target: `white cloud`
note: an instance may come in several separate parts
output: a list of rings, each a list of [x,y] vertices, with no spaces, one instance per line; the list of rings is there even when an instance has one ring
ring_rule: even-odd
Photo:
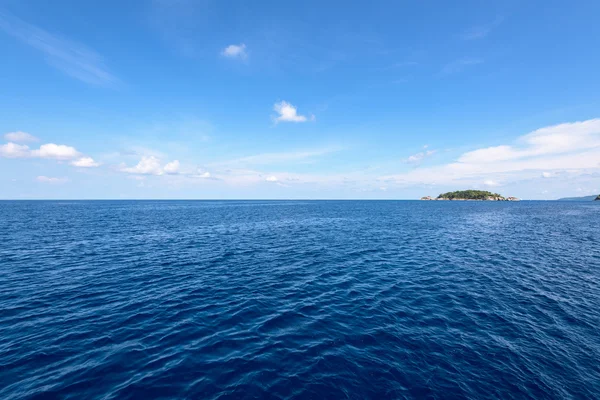
[[[282,101],[274,104],[273,109],[280,115],[274,118],[274,122],[305,122],[309,120],[309,118],[302,115],[298,115],[296,107],[286,101]],[[311,115],[310,120],[314,122],[315,118],[314,115]]]
[[[100,166],[100,163],[96,162],[92,157],[84,156],[72,146],[62,145],[51,143],[41,145],[38,149],[31,149],[26,145],[22,145],[10,142],[0,146],[0,157],[11,158],[32,158],[51,159],[61,161],[71,161],[70,165],[81,168],[90,168]],[[19,135],[24,140],[31,140],[27,136]]]
[[[486,186],[493,187],[500,186],[500,183],[497,182],[493,180],[486,180],[482,183]]]
[[[210,178],[211,176],[212,175],[208,172],[205,172],[201,174],[200,173],[199,177],[204,178]]]
[[[21,145],[13,143],[8,143],[0,146],[0,156],[8,158],[24,158],[30,156],[30,148],[26,145]]]
[[[132,167],[127,167],[124,165],[121,166],[121,171],[128,173],[136,174],[149,175],[163,175],[163,169],[160,160],[153,156],[142,156],[141,160],[140,160],[136,166]]]
[[[246,45],[242,43],[238,45],[233,44],[226,47],[226,48],[222,50],[221,55],[230,58],[245,59],[247,58]]]
[[[462,154],[457,161],[449,164],[417,169],[401,174],[379,177],[383,181],[391,181],[401,185],[430,184],[447,184],[476,185],[483,181],[500,182],[507,182],[539,178],[553,173],[566,171],[572,174],[582,175],[592,172],[600,172],[600,118],[585,121],[563,124],[542,128],[518,138],[515,145],[503,145],[479,149]]]
[[[52,143],[42,145],[38,150],[32,150],[31,155],[33,157],[51,159],[63,160],[67,160],[75,158],[80,156],[80,154],[74,147],[63,145],[59,145]]]
[[[550,172],[542,172],[542,177],[545,178],[551,178],[554,174]]]
[[[556,125],[536,130],[518,139],[522,146],[518,147],[506,145],[491,147],[480,149],[463,154],[458,161],[464,163],[491,163],[501,161],[506,161],[555,154],[560,154],[600,147],[600,118],[586,121]]]
[[[165,172],[168,174],[175,174],[179,172],[180,164],[178,160],[174,160],[174,161],[167,163],[164,168],[164,172]]]
[[[19,40],[43,53],[49,65],[74,78],[90,84],[99,85],[108,85],[116,83],[117,79],[106,69],[101,56],[85,46],[51,34],[12,15],[0,11],[0,29]]]
[[[0,146],[0,157],[11,158],[32,158],[51,159],[61,161],[66,161],[71,160],[70,165],[84,168],[97,167],[101,164],[98,163],[92,158],[88,156],[82,156],[81,153],[71,146],[54,144],[54,143],[45,144],[41,145],[39,149],[31,149],[26,145],[21,145],[10,142]]]
[[[93,158],[89,157],[82,157],[80,158],[75,160],[71,162],[71,165],[82,168],[89,168],[101,166],[100,165],[97,161],[96,163]]]
[[[41,183],[58,184],[65,183],[69,180],[68,179],[63,177],[63,178],[52,177],[42,176],[37,176],[36,180]]]
[[[81,155],[74,147],[63,145],[59,145],[51,143],[42,145],[39,149],[32,150],[31,151],[27,145],[20,145],[13,143],[7,143],[7,144],[0,146],[0,156],[11,158],[28,158],[28,157],[49,159],[66,160],[72,159]]]
[[[278,182],[278,181],[277,177],[273,176],[270,176],[266,178],[266,181],[271,182]]]
[[[28,133],[20,131],[15,131],[17,132],[10,132],[5,134],[4,137],[6,141],[13,142],[21,143],[28,142],[36,142],[40,140],[36,137]]]
[[[408,164],[420,164],[425,158],[430,156],[436,153],[436,150],[428,150],[414,154],[403,160],[403,162],[407,163]],[[424,148],[425,149],[429,146],[425,145]]]
[[[166,174],[171,175],[176,175],[180,174],[180,162],[176,160],[169,162],[163,167],[160,158],[153,156],[142,156],[138,164],[132,167],[128,167],[124,164],[120,164],[120,171],[132,174],[145,175],[162,175]]]

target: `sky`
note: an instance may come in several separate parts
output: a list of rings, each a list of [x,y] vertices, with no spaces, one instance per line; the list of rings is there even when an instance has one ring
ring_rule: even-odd
[[[600,194],[600,4],[597,0],[555,1],[508,0],[496,1],[268,1],[134,0],[128,1],[0,0],[0,199],[414,199],[453,190],[482,189],[530,200]]]

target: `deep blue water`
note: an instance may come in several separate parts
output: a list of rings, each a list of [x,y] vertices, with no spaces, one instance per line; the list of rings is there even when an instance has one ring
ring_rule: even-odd
[[[492,202],[346,201],[283,202],[185,201],[11,202],[0,202],[0,399],[59,398],[83,399],[228,398],[302,399],[491,398],[600,399],[600,204],[549,202],[496,203]]]

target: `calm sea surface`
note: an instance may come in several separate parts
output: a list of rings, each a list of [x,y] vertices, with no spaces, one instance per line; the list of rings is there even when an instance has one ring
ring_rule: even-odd
[[[56,201],[40,202],[0,201],[0,399],[148,399],[189,398],[324,399],[471,398],[600,399],[600,203],[523,202],[315,201]]]

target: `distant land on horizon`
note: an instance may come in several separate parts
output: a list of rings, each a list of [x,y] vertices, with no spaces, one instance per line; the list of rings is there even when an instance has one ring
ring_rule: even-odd
[[[559,198],[558,201],[593,201],[599,196],[595,195],[588,195],[590,196],[575,197]]]

